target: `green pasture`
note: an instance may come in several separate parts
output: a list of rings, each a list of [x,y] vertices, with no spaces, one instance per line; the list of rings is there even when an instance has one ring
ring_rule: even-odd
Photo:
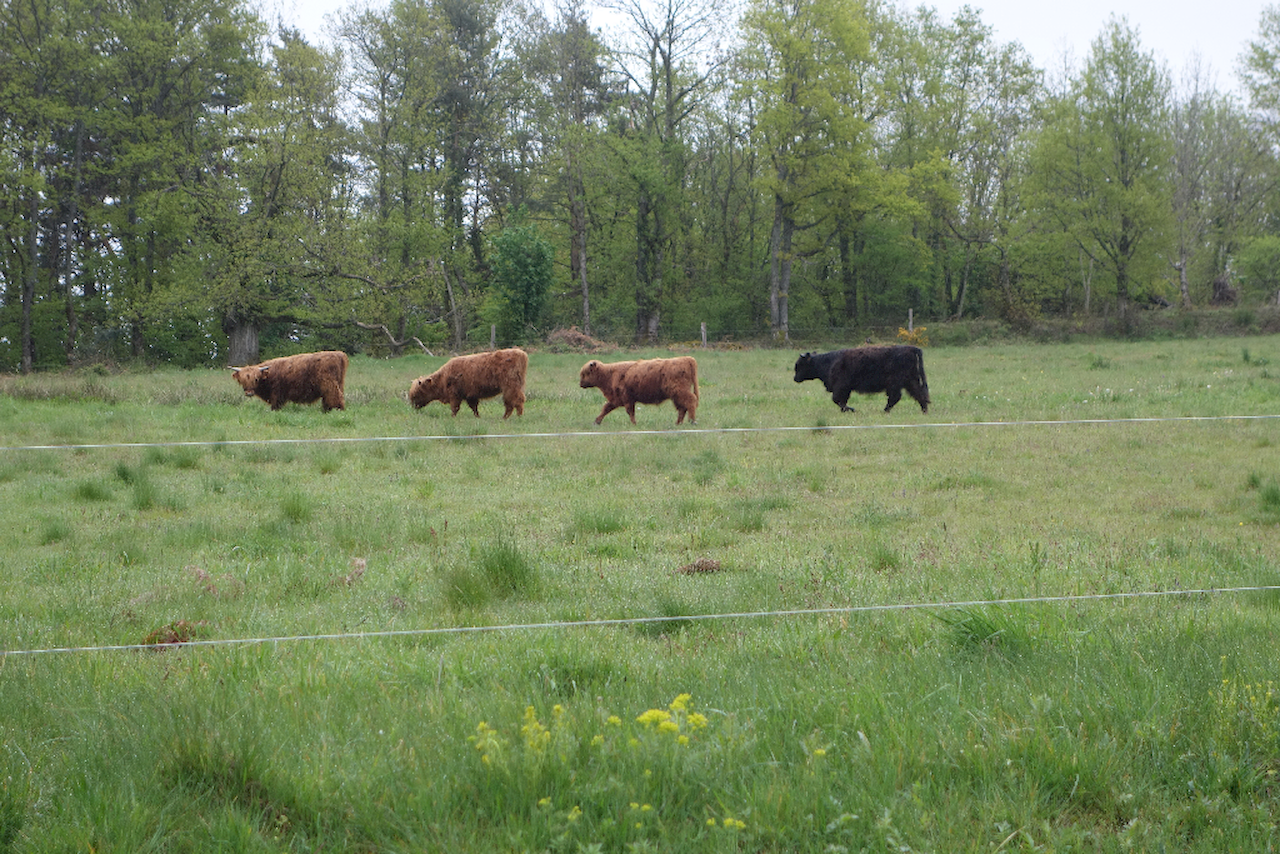
[[[594,425],[603,398],[576,385],[586,355],[531,352],[525,416],[502,421],[499,399],[453,417],[439,402],[416,412],[406,402],[408,383],[444,358],[351,359],[344,412],[245,400],[227,371],[87,370],[0,379],[0,852],[322,852],[1265,851],[1280,848],[1279,594],[1232,588],[1280,586],[1280,417],[1280,337],[926,348],[931,411],[906,398],[886,415],[883,395],[852,399],[856,413],[840,413],[819,384],[791,381],[796,349],[696,350],[702,389],[697,424],[676,426],[673,406],[639,406],[634,427],[620,409]],[[671,352],[592,354],[606,361]]]

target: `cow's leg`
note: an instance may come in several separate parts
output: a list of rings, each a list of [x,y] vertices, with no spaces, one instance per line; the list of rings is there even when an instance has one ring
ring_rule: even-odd
[[[610,402],[606,402],[601,412],[594,421],[597,425],[601,424],[604,417],[619,406]]]
[[[841,412],[854,412],[855,410],[847,405],[852,389],[844,389],[835,391],[832,398],[839,408]]]
[[[895,387],[891,387],[887,389],[887,404],[884,411],[887,413],[901,400],[902,392],[901,388]]]
[[[920,405],[922,413],[927,413],[929,402],[927,392],[923,391],[919,384],[914,383],[906,387],[907,392]]]
[[[478,408],[479,398],[468,398],[466,401],[469,406],[477,419],[479,416]]]
[[[625,409],[630,419],[631,423],[636,424],[635,413],[636,403],[634,402],[626,404]]]
[[[455,418],[458,413],[461,405],[462,400],[455,400],[450,404],[452,414]]]

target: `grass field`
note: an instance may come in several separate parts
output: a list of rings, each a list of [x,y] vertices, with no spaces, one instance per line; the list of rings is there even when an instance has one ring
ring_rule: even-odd
[[[0,852],[812,851],[1265,851],[1280,847],[1279,594],[1226,589],[1280,584],[1280,418],[1280,337],[1180,341],[929,348],[924,357],[934,404],[926,415],[908,397],[886,416],[883,396],[853,399],[857,413],[840,413],[818,383],[794,384],[792,350],[697,351],[702,392],[697,424],[676,426],[671,404],[595,419],[603,399],[575,382],[585,355],[531,352],[525,417],[502,421],[500,400],[481,403],[481,418],[406,404],[408,384],[443,358],[351,359],[345,412],[290,406],[279,412],[243,396],[226,371],[99,371],[0,378],[0,568]]]

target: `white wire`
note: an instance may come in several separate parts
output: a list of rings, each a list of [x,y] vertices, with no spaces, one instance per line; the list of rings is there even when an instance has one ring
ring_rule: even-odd
[[[1062,426],[1274,420],[1280,418],[1277,414],[1260,415],[1186,416],[1168,416],[1103,419],[1035,420],[912,423],[902,424],[861,424],[740,428],[698,428],[654,430],[620,430],[444,435],[439,434],[400,436],[254,439],[28,445],[0,446],[0,452],[52,450],[135,449],[181,447],[220,447],[255,445],[349,444],[384,442],[453,441],[548,438],[574,438],[608,436],[658,436],[765,433],[786,432],[823,432],[867,430]]]
[[[275,644],[308,641],[330,641],[450,635],[555,629],[559,630],[671,622],[813,616],[920,610],[936,610],[1033,604],[1081,602],[1181,596],[1214,595],[1280,591],[1280,585],[1219,588],[1208,588],[1004,598],[1000,599],[889,604],[819,608],[697,614],[678,616],[646,617],[434,628],[210,640],[195,640],[170,643],[85,646],[0,651],[0,660],[10,656],[30,656],[60,653],[80,653],[171,649],[182,647],[215,647]]]
[[[1005,599],[856,606],[837,608],[779,610],[658,617],[628,618],[349,633],[320,634],[148,644],[109,645],[15,650],[0,650],[0,657],[212,646],[248,645],[323,640],[348,640],[544,629],[563,629],[683,621],[844,614],[1102,600],[1256,592],[1280,590],[1280,585],[1100,594],[1010,598]],[[934,422],[915,424],[879,424],[737,428],[695,428],[678,430],[590,431],[491,434],[269,439],[48,445],[0,446],[0,451],[119,449],[294,444],[319,444],[536,438],[568,438],[623,435],[627,436],[736,434],[782,432],[824,432],[842,430],[866,430],[979,427],[1108,425],[1113,424],[1238,421],[1278,419],[1280,415],[1228,415],[1224,416],[1171,416],[1107,419],[1035,420],[966,422]]]

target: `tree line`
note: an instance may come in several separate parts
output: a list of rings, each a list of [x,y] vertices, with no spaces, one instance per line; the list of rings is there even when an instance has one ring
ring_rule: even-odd
[[[1143,307],[1275,301],[1280,293],[1280,6],[1264,7],[1246,52],[1228,61],[1241,86],[1224,92],[1202,65],[1171,72],[1123,17],[1107,21],[1081,62],[1041,70],[1017,43],[1001,43],[970,7],[946,21],[927,5],[911,10],[875,0],[747,0],[733,11],[713,0],[610,0],[608,29],[593,27],[582,0],[543,10],[516,0],[393,0],[383,9],[355,3],[334,16],[323,42],[271,21],[244,0],[22,0],[0,8],[0,370],[34,370],[103,358],[192,365],[252,363],[260,354],[319,349],[396,354],[407,348],[458,350],[534,340],[559,327],[620,341],[692,340],[704,321],[715,337],[808,336],[886,323],[988,317],[1026,325],[1043,316],[1109,315],[1121,322]]]

